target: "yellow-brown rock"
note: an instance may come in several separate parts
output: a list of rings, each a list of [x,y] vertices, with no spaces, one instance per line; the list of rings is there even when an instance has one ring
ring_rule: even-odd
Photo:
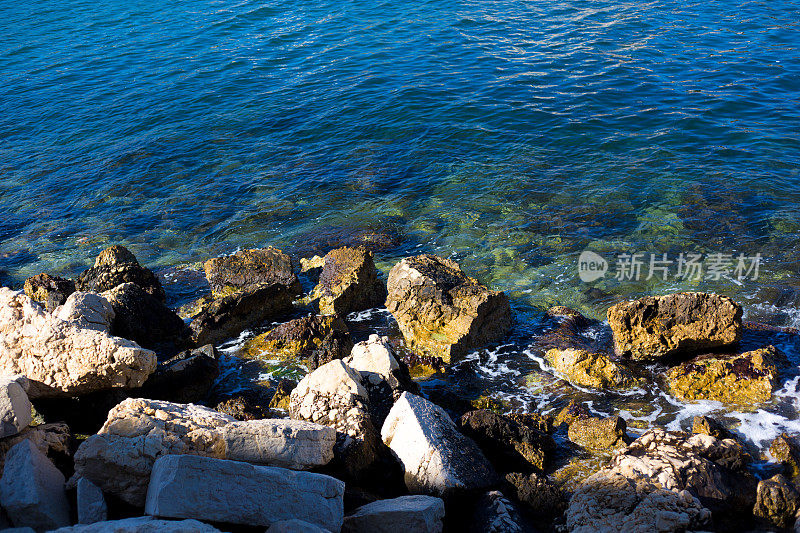
[[[614,388],[619,389],[628,388],[635,385],[637,381],[628,369],[610,359],[607,354],[576,348],[552,348],[546,354],[546,359],[555,370],[561,374],[571,383],[578,386],[600,389]]]

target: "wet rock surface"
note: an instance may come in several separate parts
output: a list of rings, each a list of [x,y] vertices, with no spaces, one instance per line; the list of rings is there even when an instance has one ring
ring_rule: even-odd
[[[769,400],[778,384],[778,379],[782,369],[789,364],[785,355],[773,346],[756,350],[727,356],[706,355],[681,364],[667,371],[664,378],[669,392],[674,396],[682,400],[714,400],[726,403],[751,404],[755,402],[765,402]]]
[[[421,255],[402,260],[391,269],[389,276],[386,306],[397,321],[406,343],[409,348],[422,354],[441,357],[446,363],[488,343],[500,340],[511,327],[511,312],[508,299],[504,293],[492,291],[466,275],[454,261],[431,255]]]
[[[769,448],[769,452],[772,457],[783,465],[784,472],[790,479],[797,478],[800,474],[800,441],[797,436],[784,433],[774,439]]]
[[[729,346],[739,341],[742,334],[742,308],[730,298],[713,294],[687,292],[670,294],[665,296],[648,296],[637,300],[622,302],[608,309],[607,318],[614,335],[616,354],[640,360],[653,360],[688,352],[693,352]]]
[[[565,377],[569,382],[579,386],[600,389],[618,388],[623,389],[631,387],[637,384],[637,380],[631,371],[621,364],[613,361],[608,354],[575,348],[568,348],[564,349],[552,348],[546,354],[546,359],[554,369]]]
[[[224,295],[258,286],[264,284],[268,285],[277,284],[284,286],[292,297],[302,292],[302,288],[294,271],[290,257],[278,249],[270,247],[265,249],[252,249],[238,251],[233,255],[214,258],[205,262],[204,267],[206,277],[214,293],[218,295]]]
[[[50,275],[45,273],[42,273],[26,279],[24,286],[24,291],[32,300],[41,304],[46,309],[51,312],[58,306],[63,304],[66,300],[76,290],[74,281]]]
[[[764,519],[770,524],[779,528],[788,528],[794,525],[796,514],[800,508],[800,493],[797,488],[782,475],[778,474],[769,479],[759,481],[757,488],[756,501],[753,511],[754,515]]]
[[[165,302],[165,293],[160,281],[152,271],[140,265],[134,255],[124,247],[117,245],[104,250],[97,258],[94,266],[81,274],[78,278],[76,284],[77,289],[82,291],[99,293],[110,290],[123,283],[134,283],[146,292],[160,301]]]
[[[324,262],[318,283],[311,293],[311,298],[317,300],[321,313],[346,315],[353,312],[381,306],[385,300],[386,292],[385,286],[378,278],[372,252],[363,247],[352,248],[345,247],[329,251],[324,258]]]
[[[155,371],[135,394],[141,397],[181,403],[189,403],[198,402],[204,399],[219,375],[218,351],[213,346],[209,344],[199,348],[184,351],[169,359],[158,364]]]

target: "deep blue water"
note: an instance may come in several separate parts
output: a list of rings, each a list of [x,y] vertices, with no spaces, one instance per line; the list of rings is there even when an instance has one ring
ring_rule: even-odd
[[[0,9],[0,275],[13,286],[39,270],[74,276],[105,246],[121,241],[145,263],[168,276],[210,256],[243,247],[274,245],[299,252],[319,235],[381,230],[396,239],[376,257],[384,272],[401,256],[428,250],[458,258],[471,274],[510,293],[523,336],[542,308],[561,302],[598,317],[615,297],[692,287],[730,294],[746,305],[748,317],[783,325],[800,324],[800,2],[787,0],[707,2],[659,1],[399,1],[231,2],[202,0],[163,2],[105,0],[6,2]],[[576,277],[577,254],[586,248],[608,255],[622,252],[763,254],[761,278],[745,282],[598,282],[592,291]],[[177,304],[194,293],[177,283],[170,302]]]

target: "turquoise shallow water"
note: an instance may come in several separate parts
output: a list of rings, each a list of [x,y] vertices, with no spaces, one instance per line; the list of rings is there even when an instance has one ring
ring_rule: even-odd
[[[597,318],[619,297],[687,288],[729,293],[746,306],[747,317],[779,325],[800,325],[800,265],[797,235],[800,230],[800,50],[799,2],[540,1],[274,2],[181,1],[162,3],[99,1],[5,3],[0,14],[0,277],[15,287],[27,276],[42,271],[67,275],[79,274],[107,244],[125,243],[148,265],[166,275],[172,304],[180,304],[198,292],[186,267],[216,254],[269,244],[300,253],[365,229],[392,236],[377,258],[384,272],[401,256],[425,251],[455,257],[474,276],[510,294],[518,318],[511,347],[478,355],[478,383],[461,375],[472,391],[495,391],[533,401],[516,378],[540,373],[535,354],[525,353],[544,309],[556,303],[574,306]],[[578,280],[577,256],[588,248],[610,259],[621,252],[763,254],[759,280],[658,281]],[[785,405],[773,408],[783,424],[797,419],[796,382]],[[546,404],[553,398],[549,387],[536,401]],[[520,376],[498,370],[499,363],[511,365]]]

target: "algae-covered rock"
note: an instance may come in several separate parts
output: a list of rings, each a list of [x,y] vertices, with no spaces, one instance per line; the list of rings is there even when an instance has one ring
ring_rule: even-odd
[[[627,427],[625,422],[620,416],[612,416],[614,417],[602,418],[593,417],[576,419],[569,425],[568,432],[568,438],[574,443],[582,447],[594,450],[602,450],[624,446],[626,443],[626,431]]]
[[[347,326],[341,318],[335,315],[310,315],[281,324],[268,332],[247,341],[240,352],[241,357],[261,357],[265,356],[307,360],[311,370],[335,359],[340,359],[349,355],[353,347]]]
[[[665,379],[669,393],[682,400],[714,400],[722,402],[748,405],[754,403],[769,401],[777,385],[781,368],[787,361],[784,354],[772,346],[732,356],[718,356],[712,355],[702,356],[677,366],[666,372]]]
[[[50,274],[42,273],[26,279],[24,286],[24,291],[31,299],[43,305],[47,310],[52,312],[57,307],[63,304],[72,293],[75,292],[75,283],[71,280],[49,275]]]
[[[291,258],[278,249],[270,247],[265,249],[252,249],[239,251],[232,255],[219,257],[208,260],[204,265],[206,277],[214,293],[220,296],[251,288],[263,284],[279,284],[285,286],[292,296],[302,293],[302,288],[297,277],[294,273]]]
[[[621,302],[608,309],[607,317],[614,334],[615,347],[617,354],[640,360],[656,359],[677,354],[733,345],[740,340],[742,332],[742,308],[730,298],[713,294],[686,292],[660,296],[649,296],[637,300]]]
[[[504,293],[491,290],[466,275],[454,261],[431,255],[421,255],[404,259],[394,266],[389,273],[387,307],[397,321],[406,343],[410,349],[426,355],[439,357],[448,363],[490,342],[500,340],[511,327],[511,312],[508,298]]]
[[[705,434],[720,439],[734,438],[733,434],[722,426],[718,421],[706,416],[697,416],[693,417],[692,434]]]
[[[615,362],[607,355],[603,353],[575,348],[553,348],[546,353],[546,358],[556,371],[560,373],[569,381],[575,385],[580,386],[601,389],[611,388],[624,389],[635,385],[637,381],[631,372],[624,366]]]
[[[352,312],[378,307],[382,305],[386,294],[386,290],[382,282],[378,279],[372,252],[363,247],[352,248],[344,247],[329,251],[324,258],[324,265],[317,285],[312,292],[311,298],[318,300],[320,311],[324,314],[340,314],[345,315]]]
[[[190,325],[193,341],[198,345],[217,344],[229,338],[237,336],[244,330],[270,320],[279,319],[292,310],[292,297],[286,286],[279,283],[259,285],[217,298],[206,299],[202,302],[200,310],[196,313]]]
[[[134,283],[140,287],[152,296],[163,302],[165,301],[165,293],[159,280],[152,271],[140,265],[133,254],[123,246],[116,245],[104,250],[97,258],[94,266],[80,274],[76,284],[78,290],[88,292],[103,292],[114,288],[118,285],[125,283]]]
[[[786,475],[792,478],[800,477],[800,443],[796,436],[791,436],[785,433],[774,439],[769,448],[770,455],[777,461],[783,464]]]
[[[800,510],[800,494],[795,486],[782,475],[778,474],[769,479],[759,481],[757,489],[756,502],[753,509],[753,514],[758,517],[766,519],[771,524],[780,528],[787,528],[794,524],[796,511]]]
[[[578,403],[574,400],[571,400],[568,405],[561,409],[557,414],[554,420],[553,425],[556,427],[566,424],[568,426],[572,424],[575,420],[592,417],[587,407],[583,403]]]

